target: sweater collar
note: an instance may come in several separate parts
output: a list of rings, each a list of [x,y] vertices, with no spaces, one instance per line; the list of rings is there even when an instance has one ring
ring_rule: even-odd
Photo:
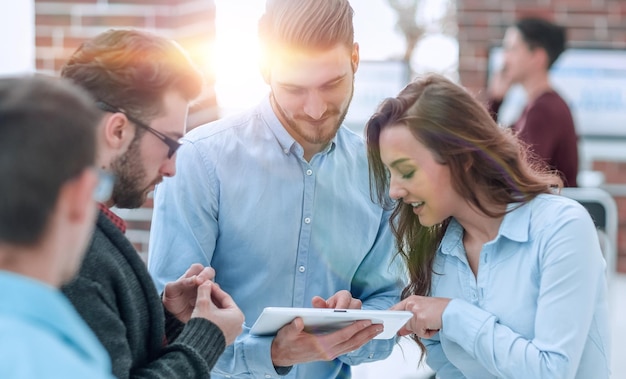
[[[100,211],[120,230],[123,234],[125,234],[127,226],[126,222],[120,217],[113,212],[105,205],[101,203],[98,203]]]

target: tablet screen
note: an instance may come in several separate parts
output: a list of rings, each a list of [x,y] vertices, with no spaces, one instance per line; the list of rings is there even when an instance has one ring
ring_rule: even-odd
[[[302,318],[305,325],[305,331],[312,333],[329,333],[343,328],[359,320],[370,320],[375,324],[384,324],[384,330],[374,339],[389,339],[394,337],[399,329],[411,318],[412,313],[408,311],[376,310],[348,309],[304,308],[276,307],[266,307],[252,327],[250,333],[254,335],[275,335],[278,330],[298,317]]]

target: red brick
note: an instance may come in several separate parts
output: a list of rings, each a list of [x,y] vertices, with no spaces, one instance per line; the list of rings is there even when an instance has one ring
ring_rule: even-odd
[[[144,220],[140,221],[136,220],[130,220],[128,221],[127,222],[127,229],[145,230],[149,230],[152,223],[148,220]]]
[[[75,50],[87,39],[85,38],[75,37],[66,35],[63,39],[63,47],[66,49],[74,51]]]
[[[146,17],[142,16],[131,16],[109,15],[100,15],[98,16],[83,16],[81,20],[81,26],[94,26],[117,27],[146,27]]]
[[[568,13],[566,17],[566,26],[570,28],[573,27],[595,27],[599,25],[605,25],[609,22],[606,14],[592,13],[586,13]]]
[[[567,33],[569,42],[579,41],[584,42],[590,42],[597,41],[596,34],[597,31],[595,27],[591,26],[586,28],[579,27],[575,28],[568,28]]]
[[[473,11],[502,11],[505,6],[506,8],[506,2],[498,0],[462,0],[458,2],[457,7],[460,12]]]
[[[595,170],[600,171],[605,175],[605,183],[626,183],[626,163],[622,162],[598,161],[594,161],[591,167]],[[624,205],[626,206],[626,202]]]
[[[606,9],[606,0],[552,0],[552,5],[555,7],[563,6],[568,7],[582,8],[586,7],[592,9],[598,8],[602,9],[602,8]]]
[[[555,17],[554,11],[552,8],[543,6],[542,7],[526,5],[516,5],[515,10],[515,15],[516,19],[527,17],[537,17],[546,19],[555,22]]]
[[[35,24],[38,26],[68,26],[72,24],[72,19],[70,15],[61,15],[39,14],[35,14]]]
[[[53,45],[53,41],[51,36],[47,35],[36,35],[35,39],[35,43],[37,47],[52,47]]]
[[[35,60],[35,68],[37,71],[41,71],[46,69],[46,63],[45,59],[38,57]]]
[[[467,28],[467,30],[464,30],[459,38],[459,43],[462,44],[466,43],[471,44],[476,43],[476,44],[492,46],[490,45],[500,45],[504,34],[504,28],[501,30],[492,28],[488,29],[486,28]]]
[[[172,28],[176,23],[176,20],[172,17],[170,16],[156,15],[153,20],[154,24],[153,24],[155,28],[166,29]]]
[[[208,9],[198,12],[193,12],[185,14],[181,14],[174,18],[174,25],[179,27],[192,25],[193,24],[204,27],[208,26],[214,30],[214,23],[209,21],[215,19],[215,8],[206,8]]]
[[[60,73],[63,67],[69,58],[71,54],[69,53],[67,54],[63,54],[57,57],[55,57],[54,62],[54,70],[55,72]]]

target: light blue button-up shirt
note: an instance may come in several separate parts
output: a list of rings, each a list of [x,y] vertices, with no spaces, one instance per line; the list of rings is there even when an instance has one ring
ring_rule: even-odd
[[[58,290],[31,278],[0,270],[0,347],[0,378],[27,379],[53,378],[58,379],[113,379],[109,356],[94,334],[73,307],[67,298]]]
[[[311,307],[311,300],[316,294],[326,299],[340,290],[348,290],[369,309],[387,309],[398,301],[401,285],[398,272],[390,266],[394,248],[388,225],[388,215],[370,199],[366,152],[363,139],[342,126],[333,141],[308,162],[303,157],[303,149],[283,128],[266,98],[258,107],[246,113],[226,118],[192,130],[177,153],[177,175],[167,179],[156,189],[150,244],[149,269],[160,291],[167,281],[175,280],[194,262],[212,266],[216,271],[216,282],[231,295],[245,314],[244,332],[233,345],[228,347],[211,374],[212,378],[255,378],[276,377],[270,354],[271,338],[248,335],[249,329],[263,309],[268,306]],[[286,378],[345,378],[350,365],[385,358],[391,353],[395,340],[373,340],[360,349],[330,362],[318,362],[296,365]]]
[[[453,298],[442,315],[442,330],[430,340],[423,339],[427,346],[427,363],[443,378],[467,378],[474,379],[507,378],[533,379],[552,378],[602,379],[609,377],[609,322],[604,261],[594,225],[587,211],[574,200],[554,195],[541,195],[531,202],[516,209],[504,217],[497,237],[482,247],[477,275],[473,274],[467,261],[462,241],[464,229],[453,219],[450,223],[436,256],[433,275],[432,296]]]

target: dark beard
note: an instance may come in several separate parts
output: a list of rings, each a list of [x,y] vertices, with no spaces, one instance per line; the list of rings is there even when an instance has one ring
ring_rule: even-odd
[[[116,207],[132,209],[141,207],[145,201],[145,194],[143,186],[145,182],[146,174],[141,162],[139,144],[142,136],[136,136],[125,153],[115,159],[111,165],[111,171],[115,174],[116,178],[112,194],[112,199]]]

